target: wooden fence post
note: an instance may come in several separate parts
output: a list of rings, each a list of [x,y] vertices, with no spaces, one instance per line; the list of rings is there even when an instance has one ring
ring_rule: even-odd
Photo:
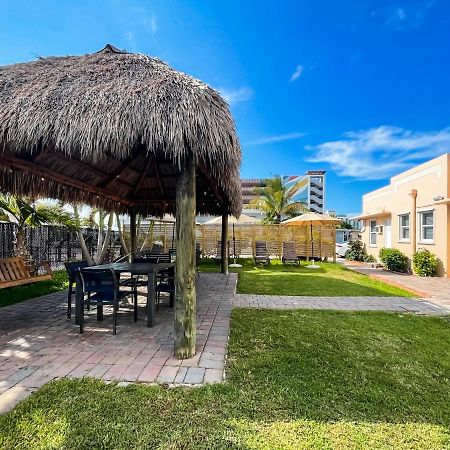
[[[222,219],[221,242],[221,273],[228,274],[228,214],[226,210],[222,214]]]
[[[282,227],[279,223],[278,225],[278,256],[281,261],[282,258]]]

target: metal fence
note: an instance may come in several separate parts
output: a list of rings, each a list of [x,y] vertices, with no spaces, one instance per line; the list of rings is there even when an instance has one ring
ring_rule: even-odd
[[[44,225],[39,227],[26,229],[26,239],[29,250],[32,256],[35,261],[50,261],[52,269],[59,269],[63,267],[64,262],[73,259],[82,259],[82,253],[80,244],[76,231],[71,231],[64,227],[49,225]],[[16,225],[12,223],[0,222],[0,258],[6,258],[13,256],[13,235]],[[82,232],[90,253],[93,254],[97,251],[98,230],[89,228],[84,228]],[[121,255],[122,252],[118,232],[112,231],[109,244],[108,259],[112,260]]]

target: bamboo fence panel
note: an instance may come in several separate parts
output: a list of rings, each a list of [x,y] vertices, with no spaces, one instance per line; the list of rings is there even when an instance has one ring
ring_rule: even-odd
[[[297,255],[308,260],[312,255],[312,244],[310,236],[310,226],[304,227],[258,224],[235,224],[236,257],[254,257],[255,241],[266,241],[270,257],[281,258],[283,242],[294,242]],[[335,252],[335,226],[313,226],[314,248],[314,258],[334,258]],[[212,257],[218,255],[218,244],[221,240],[221,224],[196,225],[196,240],[200,245],[203,255],[207,257]],[[151,249],[153,241],[163,244],[164,252],[176,247],[176,242],[173,238],[174,223],[160,222],[154,222],[153,231],[147,241],[146,249]],[[137,242],[137,248],[141,249],[148,231],[149,223],[141,223],[138,233]],[[228,229],[229,255],[234,257],[233,232],[232,223]],[[125,241],[129,244],[129,225],[124,224]]]

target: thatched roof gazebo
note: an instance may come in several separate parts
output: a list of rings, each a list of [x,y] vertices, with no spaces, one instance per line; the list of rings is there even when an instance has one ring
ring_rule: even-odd
[[[228,105],[215,90],[198,80],[174,70],[160,60],[145,55],[128,53],[109,45],[97,53],[78,56],[40,58],[36,61],[0,67],[0,189],[14,194],[56,198],[69,203],[83,203],[109,210],[130,213],[133,233],[136,213],[159,215],[172,212],[176,215],[178,248],[176,278],[176,354],[181,357],[191,356],[195,351],[195,213],[202,213],[240,216],[241,208],[239,173],[241,151]]]

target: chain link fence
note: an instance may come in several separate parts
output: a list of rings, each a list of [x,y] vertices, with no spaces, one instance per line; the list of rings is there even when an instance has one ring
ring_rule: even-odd
[[[48,225],[43,225],[39,227],[26,229],[26,241],[33,260],[38,261],[50,261],[51,268],[55,270],[63,268],[64,262],[75,259],[82,259],[82,253],[80,243],[76,232],[63,227]],[[6,258],[13,256],[13,244],[15,224],[4,222],[0,222],[0,258]],[[111,261],[122,255],[122,251],[119,235],[118,231],[111,231],[107,260]],[[98,230],[90,228],[83,228],[82,232],[90,254],[95,254],[97,250]]]

